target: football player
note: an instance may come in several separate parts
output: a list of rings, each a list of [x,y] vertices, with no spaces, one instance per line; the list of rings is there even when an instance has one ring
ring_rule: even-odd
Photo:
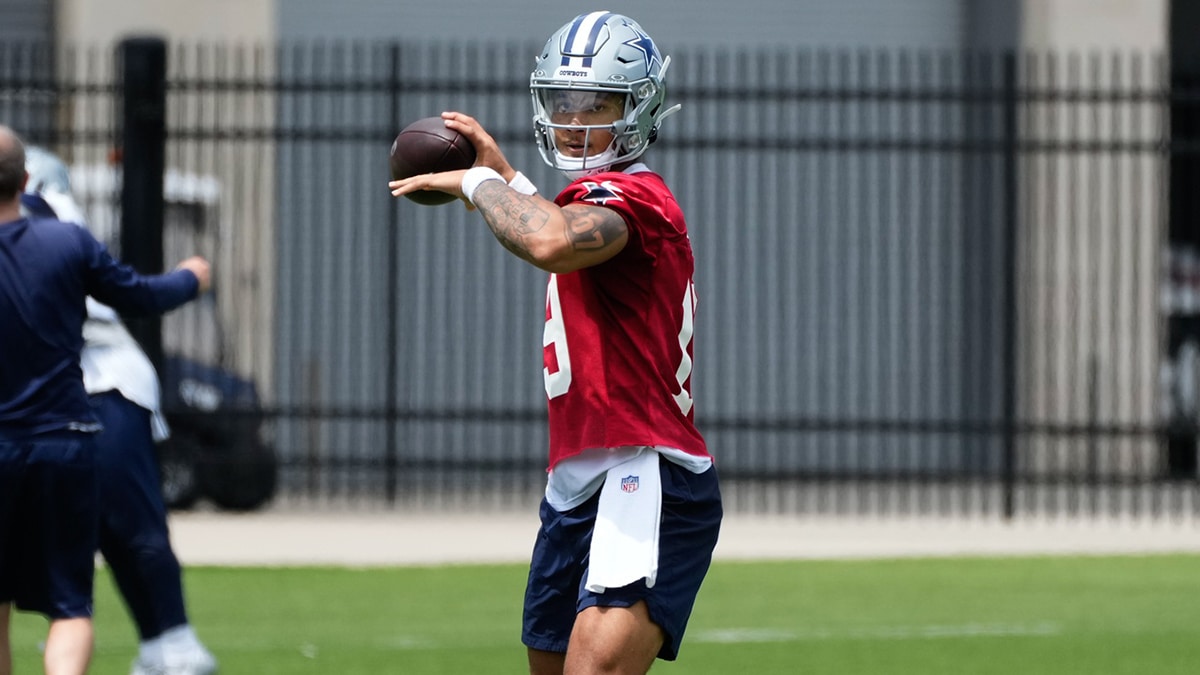
[[[10,607],[41,613],[51,621],[43,658],[46,673],[84,673],[93,650],[92,603],[94,557],[98,540],[98,496],[95,435],[102,430],[85,392],[80,364],[86,296],[92,295],[124,311],[144,315],[164,313],[205,293],[210,285],[209,264],[199,257],[188,258],[167,275],[143,276],[113,260],[101,243],[80,227],[49,218],[30,218],[21,212],[21,194],[27,183],[24,144],[11,129],[0,125],[0,261],[0,317],[5,329],[0,331],[0,674],[12,673],[9,633]]]
[[[665,77],[670,61],[635,20],[610,12],[589,12],[569,21],[548,39],[531,76],[536,141],[543,159],[572,180],[552,201],[541,196],[529,180],[511,166],[490,134],[472,117],[455,111],[442,114],[446,125],[468,137],[477,149],[477,164],[468,170],[421,175],[388,183],[393,195],[433,189],[456,195],[479,212],[498,241],[514,255],[550,273],[545,300],[543,379],[549,407],[549,473],[525,594],[523,636],[531,673],[647,672],[656,658],[675,660],[696,596],[708,570],[722,520],[722,502],[712,457],[694,423],[691,388],[695,295],[693,255],[684,216],[667,183],[642,160],[665,118],[679,108],[666,106]]]

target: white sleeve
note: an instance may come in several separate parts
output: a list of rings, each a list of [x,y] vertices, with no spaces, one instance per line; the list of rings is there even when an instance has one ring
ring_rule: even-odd
[[[72,196],[66,193],[47,191],[39,194],[53,210],[58,220],[65,222],[75,223],[86,227],[86,221],[82,210],[75,201]]]
[[[118,313],[112,308],[100,302],[89,296],[86,300],[87,318],[110,323],[120,323],[120,318]]]

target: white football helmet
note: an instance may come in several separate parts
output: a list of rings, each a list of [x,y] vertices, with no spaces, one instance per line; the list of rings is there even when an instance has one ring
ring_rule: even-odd
[[[58,220],[82,225],[85,221],[83,212],[71,193],[71,184],[69,170],[59,156],[39,146],[26,146],[26,172],[30,175],[24,192],[39,195],[50,208]]]
[[[61,159],[53,153],[38,146],[27,146],[26,151],[26,170],[30,177],[25,192],[36,193],[45,193],[50,192],[64,194],[71,194],[71,187],[68,169]]]
[[[671,59],[661,55],[653,41],[633,19],[607,11],[598,11],[580,15],[550,36],[538,59],[530,80],[534,111],[534,128],[538,147],[544,160],[573,179],[606,170],[612,166],[638,158],[656,138],[661,121],[681,107],[665,108],[665,74]],[[614,94],[623,98],[624,116],[612,124],[592,125],[555,122],[552,114],[566,95],[573,97],[572,106],[587,106],[588,93],[598,100],[600,94]],[[555,142],[555,129],[569,129],[589,133],[600,128],[615,134],[611,144],[604,152],[584,157],[572,157],[560,151]]]

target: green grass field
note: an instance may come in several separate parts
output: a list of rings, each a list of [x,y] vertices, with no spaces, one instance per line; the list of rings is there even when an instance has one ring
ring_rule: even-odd
[[[654,673],[721,674],[1021,674],[1192,674],[1200,672],[1200,555],[716,563],[701,593],[679,662],[657,664]],[[223,675],[324,674],[330,675],[524,673],[524,649],[518,641],[525,568],[513,565],[370,569],[310,568],[190,568],[185,575],[193,624],[221,661]],[[106,572],[97,579],[97,650],[92,673],[125,675],[136,650],[134,633]],[[14,617],[13,638],[17,674],[40,672],[39,642],[45,638],[42,618],[20,613]]]

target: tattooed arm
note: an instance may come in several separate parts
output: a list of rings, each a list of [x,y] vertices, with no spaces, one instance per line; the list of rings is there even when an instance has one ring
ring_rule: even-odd
[[[513,254],[548,272],[565,273],[598,264],[611,258],[623,249],[628,240],[628,226],[620,214],[608,208],[579,204],[561,207],[536,195],[529,196],[518,193],[500,181],[492,180],[481,183],[474,193],[474,203],[498,241]]]

